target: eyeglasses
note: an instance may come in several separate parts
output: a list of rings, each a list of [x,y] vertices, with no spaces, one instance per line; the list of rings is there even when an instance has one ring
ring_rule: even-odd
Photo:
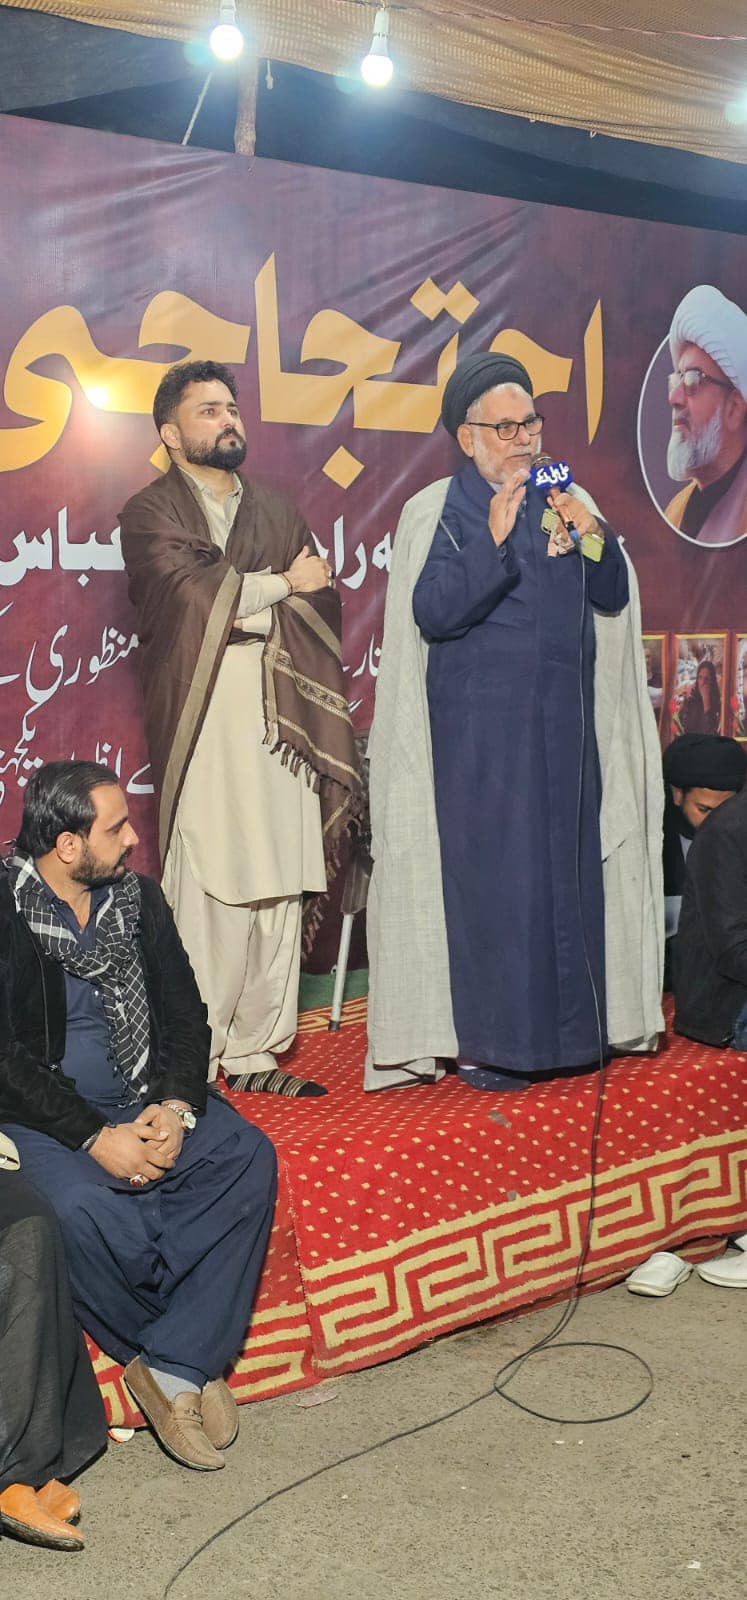
[[[508,442],[515,438],[520,428],[523,428],[530,437],[535,437],[541,432],[545,418],[538,413],[534,413],[522,421],[502,420],[496,423],[472,422],[467,423],[471,427],[481,427],[493,430],[501,441]]]
[[[668,394],[670,399],[675,391],[682,385],[687,396],[694,396],[704,383],[730,390],[735,386],[727,381],[717,379],[707,374],[697,367],[686,368],[683,372],[674,372],[668,376]]]

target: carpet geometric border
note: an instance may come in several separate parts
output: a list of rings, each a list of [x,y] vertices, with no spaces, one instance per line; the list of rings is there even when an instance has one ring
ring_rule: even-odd
[[[589,1206],[588,1151],[598,1083],[596,1073],[500,1097],[476,1093],[451,1076],[438,1084],[364,1096],[361,1088],[366,1006],[365,997],[346,1003],[339,1033],[327,1033],[328,1007],[302,1015],[291,1069],[326,1084],[328,1096],[301,1102],[264,1095],[227,1093],[238,1110],[262,1127],[278,1148],[280,1175],[277,1209],[250,1332],[228,1379],[239,1402],[264,1399],[398,1356],[440,1334],[562,1296],[572,1286]],[[747,1057],[731,1051],[714,1051],[670,1036],[657,1057],[626,1057],[608,1066],[599,1142],[594,1231],[583,1280],[589,1287],[615,1282],[654,1250],[727,1234],[747,1226]],[[122,1383],[121,1369],[89,1342],[111,1426],[138,1425],[141,1421]]]

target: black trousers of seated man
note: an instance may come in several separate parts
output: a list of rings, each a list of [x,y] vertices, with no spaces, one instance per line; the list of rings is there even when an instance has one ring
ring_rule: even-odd
[[[241,1118],[215,1090],[194,1132],[186,1137],[174,1168],[140,1190],[109,1175],[87,1152],[67,1150],[50,1136],[8,1123],[6,1130],[17,1145],[26,1176],[47,1196],[60,1221],[68,1261],[75,1311],[82,1325],[106,1353],[124,1365],[140,1354],[148,1365],[201,1386],[222,1374],[243,1343],[267,1245],[276,1195],[276,1158],[274,1148],[262,1132]],[[109,1121],[133,1121],[141,1108],[137,1106],[112,1112],[111,1106],[100,1108]]]
[[[58,1222],[46,1200],[17,1173],[0,1171],[0,1492],[16,1482],[39,1488],[52,1478],[69,1479],[85,1467],[106,1446],[105,1412],[83,1338],[74,1316],[62,1238]]]

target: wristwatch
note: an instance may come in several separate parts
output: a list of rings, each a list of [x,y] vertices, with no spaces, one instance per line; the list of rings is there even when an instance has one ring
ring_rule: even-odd
[[[79,1147],[80,1150],[89,1153],[104,1128],[112,1128],[113,1124],[104,1123],[90,1135],[86,1139]]]
[[[172,1102],[162,1102],[164,1108],[172,1110],[177,1116],[181,1124],[185,1134],[191,1134],[195,1130],[197,1123],[197,1119],[193,1111],[179,1104]]]

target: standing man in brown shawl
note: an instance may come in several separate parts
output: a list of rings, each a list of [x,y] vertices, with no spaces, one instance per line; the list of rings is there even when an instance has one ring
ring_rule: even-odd
[[[354,740],[342,677],[340,603],[330,566],[314,553],[312,536],[300,515],[273,494],[237,473],[247,451],[232,372],[218,363],[204,361],[175,366],[164,376],[154,399],[154,421],[173,462],[168,473],[131,498],[121,515],[122,541],[131,598],[138,614],[146,734],[159,806],[159,842],[165,891],[208,1009],[212,1032],[211,1077],[221,1063],[233,1086],[307,1098],[326,1090],[278,1070],[274,1054],[288,1049],[296,1033],[303,894],[324,892],[339,849],[357,782]]]

